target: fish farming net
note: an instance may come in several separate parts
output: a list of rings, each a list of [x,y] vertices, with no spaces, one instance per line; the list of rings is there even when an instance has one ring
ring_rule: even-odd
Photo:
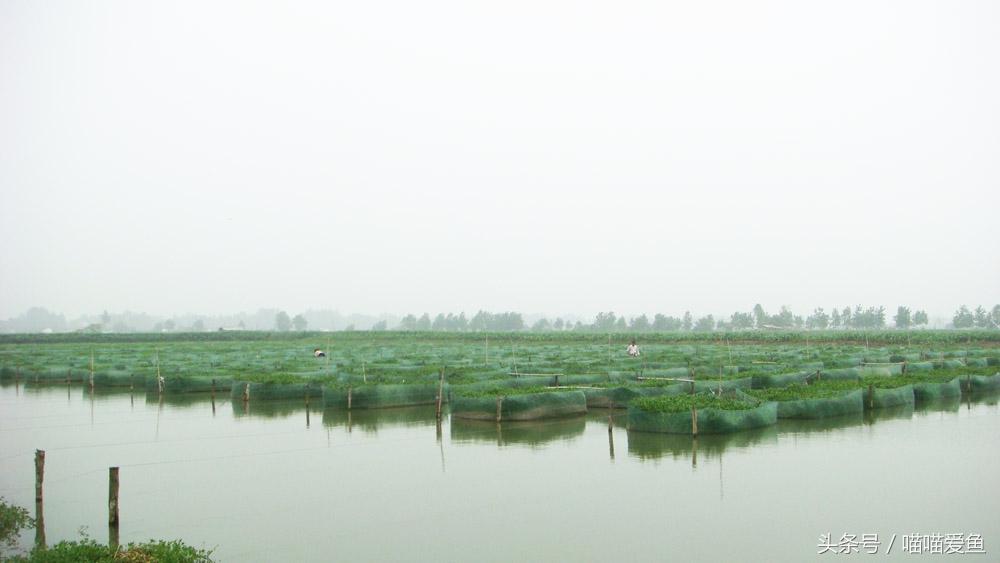
[[[960,378],[956,377],[949,381],[935,382],[923,382],[913,384],[913,392],[916,401],[936,401],[944,398],[961,397],[961,387]]]
[[[487,392],[466,395],[457,393],[452,398],[450,409],[452,417],[479,420],[510,421],[521,421],[572,416],[587,413],[587,399],[583,392],[578,390],[566,391],[557,391],[539,390],[535,392],[528,392],[506,395]]]
[[[361,409],[386,408],[435,404],[438,396],[438,384],[382,384],[353,387],[335,386],[328,385],[322,388],[323,404],[324,408],[331,409]],[[449,392],[449,386],[445,383],[442,402],[448,402]]]
[[[738,391],[732,391],[719,396],[709,393],[650,398],[633,401],[628,410],[628,427],[630,431],[694,435],[694,418],[697,417],[697,434],[721,434],[740,431],[775,424],[777,420],[777,402],[763,402]],[[697,413],[693,417],[692,408]]]
[[[303,400],[307,398],[323,398],[323,388],[317,383],[312,382],[294,383],[258,382],[236,381],[231,384],[230,396],[234,403],[246,397],[250,401],[295,400]]]

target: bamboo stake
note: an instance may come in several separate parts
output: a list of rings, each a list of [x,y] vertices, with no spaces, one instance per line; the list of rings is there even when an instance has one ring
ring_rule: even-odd
[[[38,547],[44,549],[46,544],[45,533],[43,495],[44,470],[45,454],[44,450],[36,450],[35,455],[36,482],[35,507],[35,520],[36,536],[35,540]]]
[[[698,417],[696,408],[693,406],[691,407],[692,423],[692,435],[697,438],[698,432]]]
[[[119,467],[109,467],[109,525],[113,527],[117,528],[119,523]]]
[[[608,429],[609,445],[609,449],[610,459],[614,460],[615,456],[614,449],[613,434],[612,417],[613,416],[609,415],[608,420]]]
[[[439,385],[436,404],[436,418],[439,423],[442,417],[443,388],[445,375],[443,367],[440,371]]]
[[[501,422],[501,406],[503,401],[503,397],[497,397],[496,400],[496,422],[499,423]]]

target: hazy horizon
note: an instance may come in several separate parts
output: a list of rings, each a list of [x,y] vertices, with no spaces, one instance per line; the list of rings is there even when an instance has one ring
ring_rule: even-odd
[[[991,307],[1000,301],[997,213],[1000,201],[1000,75],[993,71],[1000,48],[1000,5],[989,2],[846,2],[822,7],[794,2],[513,2],[488,6],[449,1],[350,4],[294,2],[277,5],[240,3],[32,2],[11,0],[0,6],[0,320],[39,306],[71,316],[129,310],[164,316],[194,313],[221,315],[272,307],[293,313],[315,308],[369,314],[506,311],[553,316],[570,311],[585,318],[608,309],[620,314],[727,314],[760,305],[774,313],[784,304],[802,316],[819,306],[885,305],[890,318],[899,304],[947,318],[961,305]]]

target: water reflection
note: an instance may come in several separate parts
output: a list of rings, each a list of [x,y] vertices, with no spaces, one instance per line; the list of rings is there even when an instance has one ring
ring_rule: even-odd
[[[960,408],[963,400],[959,397],[946,397],[928,401],[923,401],[916,403],[913,411],[917,413],[926,412],[957,412]]]
[[[450,439],[454,442],[479,443],[493,443],[499,446],[518,445],[540,446],[558,440],[570,440],[583,435],[588,419],[583,416],[566,419],[519,422],[515,421],[498,423],[487,421],[481,421],[452,418]]]
[[[173,407],[186,408],[208,408],[213,399],[213,395],[209,393],[161,394],[154,392],[144,392],[145,400],[146,404],[160,406],[165,405]],[[228,401],[228,394],[226,397]]]
[[[854,413],[841,416],[821,418],[817,419],[779,419],[777,426],[779,433],[805,434],[826,433],[840,429],[851,427],[860,426],[864,424],[865,420],[863,413]]]
[[[911,418],[914,412],[915,408],[914,404],[908,404],[892,407],[871,409],[864,412],[864,423],[868,425],[876,424],[876,422]]]
[[[346,410],[326,409],[322,410],[322,423],[326,428],[343,427],[349,430],[359,429],[365,432],[374,434],[382,427],[428,427],[437,425],[436,406],[432,405],[419,406],[382,409],[362,409]]]
[[[702,435],[695,438],[689,435],[668,434],[628,431],[628,452],[630,456],[645,460],[659,459],[668,456],[672,458],[692,458],[692,463],[696,466],[698,457],[709,459],[720,456],[727,448],[743,448],[763,444],[773,444],[777,442],[778,430],[777,425],[729,434],[713,435]]]
[[[304,400],[294,399],[296,400],[254,401],[244,402],[239,400],[230,402],[234,417],[238,418],[245,417],[252,417],[273,419],[278,418],[287,418],[297,414],[306,417],[306,404]],[[311,403],[310,411],[318,410]]]

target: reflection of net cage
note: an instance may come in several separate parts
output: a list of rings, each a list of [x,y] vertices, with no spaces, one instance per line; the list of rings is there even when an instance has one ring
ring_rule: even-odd
[[[509,421],[498,424],[492,421],[487,421],[468,419],[455,419],[450,426],[450,434],[452,442],[473,443],[493,443],[500,446],[521,445],[535,447],[557,441],[573,439],[583,435],[587,424],[585,417],[571,417],[573,418],[552,419],[537,421]]]

